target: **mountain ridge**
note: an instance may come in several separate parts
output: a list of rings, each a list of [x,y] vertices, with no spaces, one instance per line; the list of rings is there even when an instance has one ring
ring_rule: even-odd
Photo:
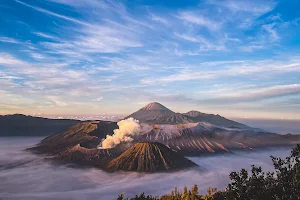
[[[173,111],[161,104],[157,102],[153,102],[146,105],[137,111],[124,118],[126,119],[131,117],[138,120],[142,123],[157,124],[182,124],[189,123],[204,122],[208,122],[215,125],[228,127],[235,128],[249,129],[253,128],[243,124],[226,118],[219,115],[210,114],[204,113],[194,110],[192,110],[186,113],[177,113]]]
[[[40,117],[36,117],[27,115],[19,114],[13,114],[9,115],[0,115],[0,128],[1,126],[0,136],[46,136],[58,133],[63,131],[80,122],[79,120],[63,119],[51,119]]]

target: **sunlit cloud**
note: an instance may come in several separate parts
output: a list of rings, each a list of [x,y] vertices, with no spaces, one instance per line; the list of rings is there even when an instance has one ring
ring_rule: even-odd
[[[36,108],[41,113],[72,113],[85,112],[86,108],[90,108],[87,112],[98,114],[103,112],[127,115],[139,107],[138,102],[161,101],[174,107],[179,106],[184,110],[191,107],[208,112],[218,113],[217,108],[224,114],[233,115],[229,109],[236,108],[241,115],[248,114],[253,116],[273,112],[272,116],[280,116],[284,102],[290,102],[290,107],[284,114],[293,113],[292,108],[299,111],[299,107],[288,98],[298,96],[300,65],[297,49],[297,31],[299,27],[299,16],[292,17],[274,8],[282,2],[278,1],[236,1],[226,0],[222,1],[206,0],[192,3],[188,1],[186,7],[169,6],[161,2],[150,6],[139,3],[133,5],[125,2],[89,0],[85,1],[73,0],[50,0],[42,2],[29,2],[21,0],[10,1],[8,6],[12,8],[18,6],[17,10],[12,9],[9,15],[4,13],[3,21],[4,27],[0,37],[0,90],[6,97],[1,99],[0,104],[5,112],[29,112]],[[36,17],[41,17],[42,21],[27,17],[23,17],[29,11]],[[269,110],[264,104],[272,106]],[[129,105],[123,107],[124,101]],[[248,94],[246,99],[242,94]],[[9,98],[13,99],[10,104]]]

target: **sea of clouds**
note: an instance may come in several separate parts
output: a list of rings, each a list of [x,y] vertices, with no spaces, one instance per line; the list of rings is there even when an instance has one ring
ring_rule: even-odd
[[[286,148],[266,149],[260,151],[246,152],[235,152],[232,154],[227,154],[205,157],[194,157],[190,159],[197,163],[200,167],[183,171],[171,173],[143,174],[139,173],[129,173],[122,172],[110,174],[94,168],[80,168],[68,165],[58,165],[39,156],[23,151],[26,147],[30,147],[39,142],[43,138],[37,138],[29,137],[25,138],[19,137],[5,138],[0,138],[0,197],[3,199],[31,200],[38,199],[59,199],[63,200],[74,199],[82,200],[87,199],[101,199],[105,200],[116,199],[118,195],[124,192],[127,198],[142,192],[154,195],[161,195],[169,192],[176,186],[182,189],[185,185],[189,187],[194,184],[198,184],[200,193],[205,193],[208,187],[216,187],[220,189],[226,187],[229,181],[228,173],[245,168],[250,169],[251,165],[254,164],[262,166],[264,170],[273,170],[270,155],[284,157],[289,155],[290,149]]]

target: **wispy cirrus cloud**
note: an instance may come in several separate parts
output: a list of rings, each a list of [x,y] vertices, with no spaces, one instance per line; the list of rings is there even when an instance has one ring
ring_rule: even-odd
[[[0,36],[0,42],[9,43],[17,44],[21,43],[21,42],[13,38],[5,37]]]
[[[222,25],[220,22],[214,21],[199,14],[194,13],[196,12],[191,12],[192,11],[188,12],[180,12],[177,17],[181,20],[182,20],[188,23],[194,24],[205,27],[206,28],[212,31],[219,30]]]
[[[169,21],[167,19],[160,16],[154,14],[150,12],[149,11],[149,16],[151,20],[161,23],[168,26],[169,25]]]
[[[133,4],[126,2],[91,0],[84,1],[74,0],[52,0],[36,2],[17,0],[11,2],[18,5],[23,14],[12,9],[10,14],[3,18],[4,25],[10,23],[1,34],[0,41],[1,52],[0,57],[0,90],[9,95],[0,104],[4,104],[10,94],[12,98],[22,97],[28,100],[28,107],[33,108],[36,103],[38,109],[52,112],[56,108],[61,112],[75,112],[74,108],[85,111],[84,107],[94,108],[90,112],[101,112],[109,107],[122,105],[121,101],[131,102],[132,109],[136,102],[156,101],[181,103],[210,106],[210,108],[237,105],[248,112],[250,107],[261,106],[261,102],[270,102],[293,95],[298,95],[298,90],[300,67],[295,46],[284,48],[289,39],[294,39],[294,32],[299,20],[286,17],[285,14],[274,8],[278,5],[278,1],[233,1],[229,0],[219,1],[209,0],[191,3],[187,2],[185,7],[174,7],[161,3],[146,5],[140,2]],[[33,12],[34,16],[43,18],[43,24],[29,17],[23,18],[25,12]],[[16,99],[12,107],[19,110],[24,104]],[[254,97],[247,100],[241,97],[244,92]],[[128,108],[118,107],[124,114],[129,112]],[[102,104],[110,105],[101,108]],[[283,48],[288,50],[282,54]],[[238,86],[251,85],[243,88]]]
[[[300,84],[292,84],[288,85],[276,85],[268,87],[259,88],[233,91],[220,94],[215,94],[216,97],[215,97],[209,100],[216,100],[220,102],[227,102],[231,103],[238,102],[249,102],[253,101],[264,100],[270,98],[274,98],[291,95],[295,95],[300,94]]]
[[[247,12],[252,13],[257,15],[261,15],[270,11],[273,10],[277,3],[276,1],[272,0],[270,0],[264,1],[264,4],[261,4],[261,1],[257,0],[250,1],[246,0],[241,0],[237,1],[233,0],[219,0],[221,1],[215,0],[207,0],[206,3],[215,5],[227,8],[235,12]]]
[[[31,8],[39,12],[59,18],[68,21],[72,22],[80,26],[72,28],[73,32],[68,39],[61,39],[57,41],[53,41],[41,42],[44,48],[48,49],[48,52],[52,54],[63,54],[67,56],[74,57],[80,57],[87,58],[86,54],[91,53],[114,53],[119,52],[127,48],[133,48],[142,46],[142,44],[139,40],[139,36],[136,32],[129,29],[123,30],[124,26],[119,23],[113,23],[112,25],[110,21],[106,22],[104,19],[102,22],[98,23],[80,20],[64,15],[60,14],[35,6],[30,5],[21,1],[17,0],[17,2],[23,5]],[[49,39],[55,39],[55,37],[44,33],[38,32],[32,32],[41,37]],[[75,1],[55,1],[61,3],[67,3],[71,5],[78,6],[82,3]],[[119,28],[123,29],[121,32]],[[90,3],[89,6],[93,6]],[[130,25],[128,23],[128,28]],[[128,20],[130,19],[128,16]]]
[[[71,6],[80,7],[84,7],[101,8],[107,8],[107,3],[106,5],[105,1],[92,0],[87,0],[83,1],[79,0],[48,0],[48,1],[57,3],[64,4]]]
[[[39,32],[34,32],[32,33],[43,38],[50,39],[54,39],[56,40],[59,39],[51,35],[45,33]]]
[[[199,52],[206,51],[210,51],[214,50],[218,51],[222,51],[226,50],[226,48],[224,44],[214,44],[211,42],[207,40],[200,36],[193,36],[185,34],[181,34],[175,33],[175,37],[176,36],[190,42],[196,43],[200,44],[200,45],[198,49]]]
[[[300,64],[299,60],[287,63],[267,61],[261,62],[262,61],[256,62],[252,62],[251,64],[247,63],[241,63],[240,65],[226,66],[221,66],[217,64],[215,67],[217,69],[209,69],[201,67],[201,65],[193,66],[187,66],[183,69],[172,75],[157,78],[157,76],[153,82],[153,77],[140,80],[142,84],[154,84],[169,83],[178,81],[201,80],[212,79],[216,79],[222,77],[232,77],[251,76],[256,75],[260,72],[260,76],[264,76],[264,74],[270,75],[271,74],[273,75],[294,72],[300,72]]]
[[[16,0],[14,0],[18,3],[25,6],[33,9],[39,12],[52,16],[59,18],[75,23],[82,25],[84,25],[89,26],[90,24],[85,22],[81,20],[77,20],[77,19],[60,14],[50,11],[46,9],[45,9],[35,6],[30,5],[22,1]]]

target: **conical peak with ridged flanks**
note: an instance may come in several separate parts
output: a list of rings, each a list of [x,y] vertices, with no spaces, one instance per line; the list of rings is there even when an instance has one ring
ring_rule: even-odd
[[[131,117],[138,120],[142,123],[159,124],[177,124],[186,123],[190,122],[186,117],[178,113],[176,113],[157,102],[153,102],[148,104],[142,108],[128,116],[125,118],[129,118]]]
[[[150,103],[146,105],[141,109],[144,110],[156,110],[165,111],[174,112],[172,111],[166,107],[161,104],[157,102],[153,102],[151,103]]]
[[[123,153],[118,157],[112,160],[108,165],[107,170],[112,172],[121,170],[122,171],[129,171],[148,172],[152,172],[169,171],[183,169],[189,167],[196,166],[196,164],[189,160],[185,158],[180,154],[172,150],[163,144],[156,142],[139,142],[134,145]]]

